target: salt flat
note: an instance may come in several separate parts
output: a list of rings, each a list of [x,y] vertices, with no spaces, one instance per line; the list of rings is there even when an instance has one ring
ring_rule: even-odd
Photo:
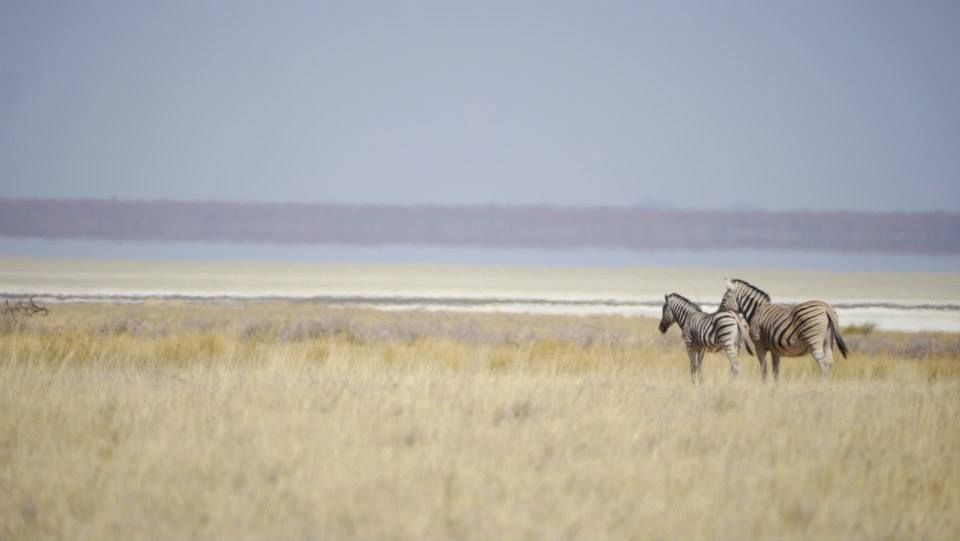
[[[416,309],[534,313],[656,315],[663,293],[680,292],[709,308],[720,299],[727,276],[746,279],[767,290],[778,303],[818,298],[837,305],[844,324],[874,323],[884,329],[960,331],[960,272],[840,272],[789,269],[633,267],[600,268],[403,264],[347,264],[248,262],[152,261],[0,257],[0,293],[93,298],[128,297],[133,298],[178,296],[208,298],[218,297],[311,299],[332,304],[363,305],[387,309]]]

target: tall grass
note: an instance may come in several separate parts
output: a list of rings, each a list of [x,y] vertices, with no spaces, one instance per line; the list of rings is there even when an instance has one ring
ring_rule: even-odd
[[[660,336],[653,320],[639,318],[488,315],[343,310],[307,304],[154,304],[144,305],[61,305],[45,316],[0,327],[0,539],[168,539],[359,539],[838,538],[957,538],[960,533],[960,358],[957,335],[882,333],[851,337],[852,359],[840,359],[833,380],[823,385],[812,359],[785,359],[781,385],[762,384],[756,362],[744,357],[741,380],[731,383],[723,355],[708,356],[704,386],[689,384],[686,359],[676,331]]]

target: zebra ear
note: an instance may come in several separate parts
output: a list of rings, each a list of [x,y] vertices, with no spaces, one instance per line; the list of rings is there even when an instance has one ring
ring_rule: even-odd
[[[727,290],[734,290],[736,286],[735,285],[735,284],[731,278],[725,278],[726,282],[726,286]]]

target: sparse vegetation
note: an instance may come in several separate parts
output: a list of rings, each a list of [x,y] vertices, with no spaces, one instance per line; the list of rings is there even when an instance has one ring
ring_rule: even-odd
[[[856,325],[848,325],[843,327],[842,332],[843,336],[854,335],[864,335],[864,336],[872,334],[876,328],[876,324],[872,322],[866,322]]]
[[[222,539],[763,538],[958,538],[960,531],[960,343],[957,335],[872,332],[851,337],[852,359],[840,359],[832,381],[823,385],[811,358],[784,359],[781,385],[761,384],[756,363],[745,358],[742,379],[730,384],[723,356],[707,355],[705,386],[689,385],[686,358],[675,331],[660,336],[653,319],[395,312],[330,308],[308,303],[214,304],[158,302],[126,305],[60,304],[47,317],[24,319],[0,332],[0,539],[70,538],[75,539],[186,538]]]
[[[5,299],[4,304],[0,312],[0,316],[9,320],[15,321],[22,317],[28,317],[36,315],[44,316],[49,314],[49,309],[36,303],[33,297],[27,297],[29,298],[16,300],[12,304],[10,299]]]

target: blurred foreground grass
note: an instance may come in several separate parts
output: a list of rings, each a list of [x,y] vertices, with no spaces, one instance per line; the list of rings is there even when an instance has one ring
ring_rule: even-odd
[[[677,329],[660,336],[654,320],[641,318],[540,316],[346,310],[305,303],[206,304],[161,302],[125,305],[56,305],[49,315],[0,325],[0,539],[169,539],[369,539],[924,538],[960,538],[960,336],[874,332],[849,335],[852,359],[839,359],[832,382],[821,384],[811,358],[785,359],[781,385],[762,384],[755,360],[745,356],[741,380],[730,384],[723,356],[708,355],[706,385],[691,386]]]

